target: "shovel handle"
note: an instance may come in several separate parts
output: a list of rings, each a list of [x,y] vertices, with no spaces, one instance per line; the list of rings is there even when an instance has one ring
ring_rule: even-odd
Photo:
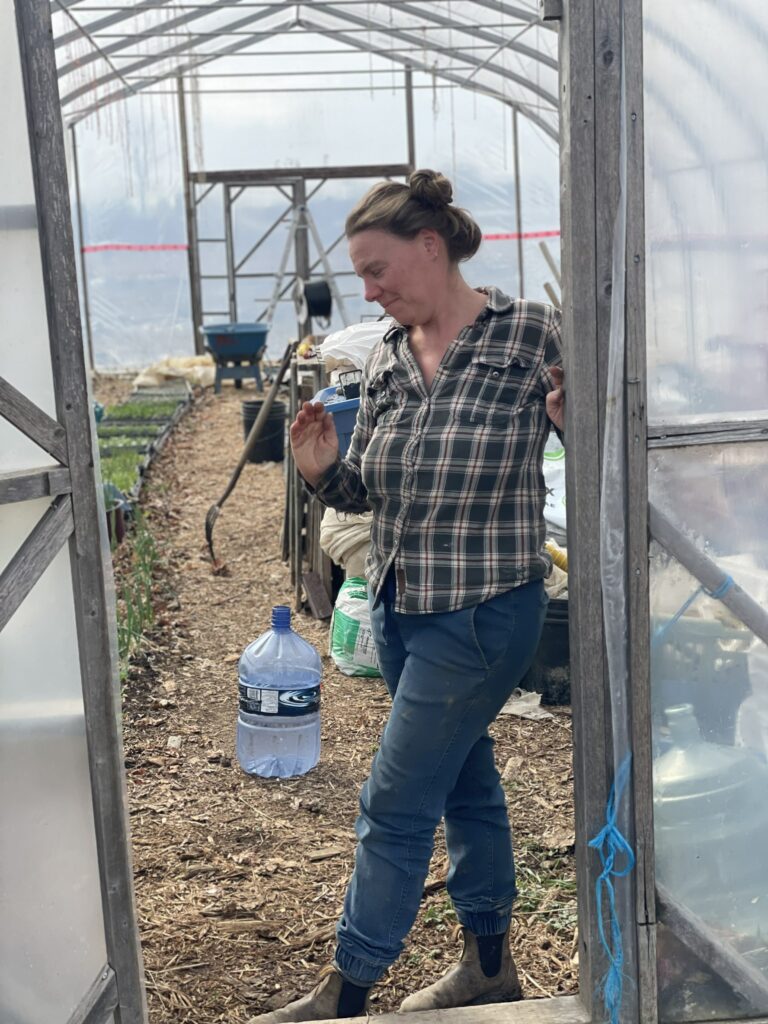
[[[241,455],[224,492],[218,500],[217,505],[221,507],[235,487],[244,467],[262,432],[269,416],[280,386],[288,369],[290,362],[298,343],[292,341],[286,348],[282,361],[258,414],[248,433]]]

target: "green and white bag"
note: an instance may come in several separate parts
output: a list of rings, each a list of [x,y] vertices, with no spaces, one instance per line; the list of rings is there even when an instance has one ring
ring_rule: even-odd
[[[331,621],[329,651],[334,662],[342,673],[351,676],[380,677],[377,655],[372,635],[366,580],[361,577],[350,577],[343,583],[337,597]]]

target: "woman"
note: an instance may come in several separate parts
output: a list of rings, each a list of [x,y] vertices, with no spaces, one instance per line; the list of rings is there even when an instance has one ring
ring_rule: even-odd
[[[433,171],[417,171],[406,184],[385,181],[372,189],[349,215],[346,225],[351,260],[369,301],[377,302],[395,322],[367,360],[356,428],[346,459],[340,461],[333,417],[319,404],[304,404],[289,432],[295,461],[307,484],[325,504],[346,512],[374,511],[368,571],[374,635],[382,673],[393,699],[391,714],[360,799],[356,863],[338,928],[335,960],[312,993],[284,1008],[255,1019],[262,1024],[354,1016],[365,1011],[369,989],[397,958],[418,911],[438,823],[444,817],[450,867],[446,884],[465,937],[462,961],[437,983],[403,1001],[403,1011],[517,1000],[522,995],[507,941],[516,880],[507,812],[488,727],[525,673],[536,651],[546,607],[542,459],[551,419],[561,431],[564,407],[558,314],[543,304],[511,299],[495,288],[473,290],[462,278],[458,265],[478,251],[482,233],[467,212],[452,207],[451,183]]]

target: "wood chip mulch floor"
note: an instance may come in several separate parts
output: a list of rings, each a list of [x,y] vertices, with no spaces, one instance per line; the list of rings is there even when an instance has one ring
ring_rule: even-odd
[[[204,514],[223,489],[243,444],[239,402],[251,394],[228,387],[220,397],[207,392],[184,418],[151,471],[141,502],[162,559],[155,575],[157,621],[142,650],[133,659],[123,686],[124,738],[137,902],[152,1024],[238,1024],[309,989],[332,953],[334,927],[353,862],[356,803],[390,704],[381,681],[344,677],[327,656],[328,624],[299,614],[294,627],[324,655],[322,750],[319,766],[304,777],[285,781],[252,779],[239,770],[234,748],[237,701],[237,660],[244,645],[268,627],[271,606],[292,601],[289,571],[279,556],[284,497],[283,471],[279,464],[248,464],[213,533],[217,555],[227,563],[227,575],[213,575],[204,542]],[[513,926],[513,943],[527,999],[576,992],[577,978],[570,709],[557,707],[551,720],[533,721],[506,716],[493,727],[515,835],[520,893]],[[421,911],[402,957],[375,991],[372,1012],[395,1010],[403,997],[439,977],[457,957],[460,947],[452,936],[455,920],[445,889],[445,847],[439,832]],[[118,587],[130,553],[129,541],[115,558]],[[96,392],[115,392],[114,383],[96,381]]]

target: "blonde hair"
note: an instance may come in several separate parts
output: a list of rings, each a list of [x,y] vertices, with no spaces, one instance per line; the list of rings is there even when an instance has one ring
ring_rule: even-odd
[[[439,172],[425,169],[412,172],[407,183],[384,181],[372,187],[355,206],[346,219],[345,232],[348,238],[366,230],[376,229],[386,231],[404,239],[413,239],[422,229],[433,229],[445,240],[450,261],[456,263],[467,260],[477,252],[482,239],[481,230],[468,212],[452,205],[453,191],[450,181]]]

